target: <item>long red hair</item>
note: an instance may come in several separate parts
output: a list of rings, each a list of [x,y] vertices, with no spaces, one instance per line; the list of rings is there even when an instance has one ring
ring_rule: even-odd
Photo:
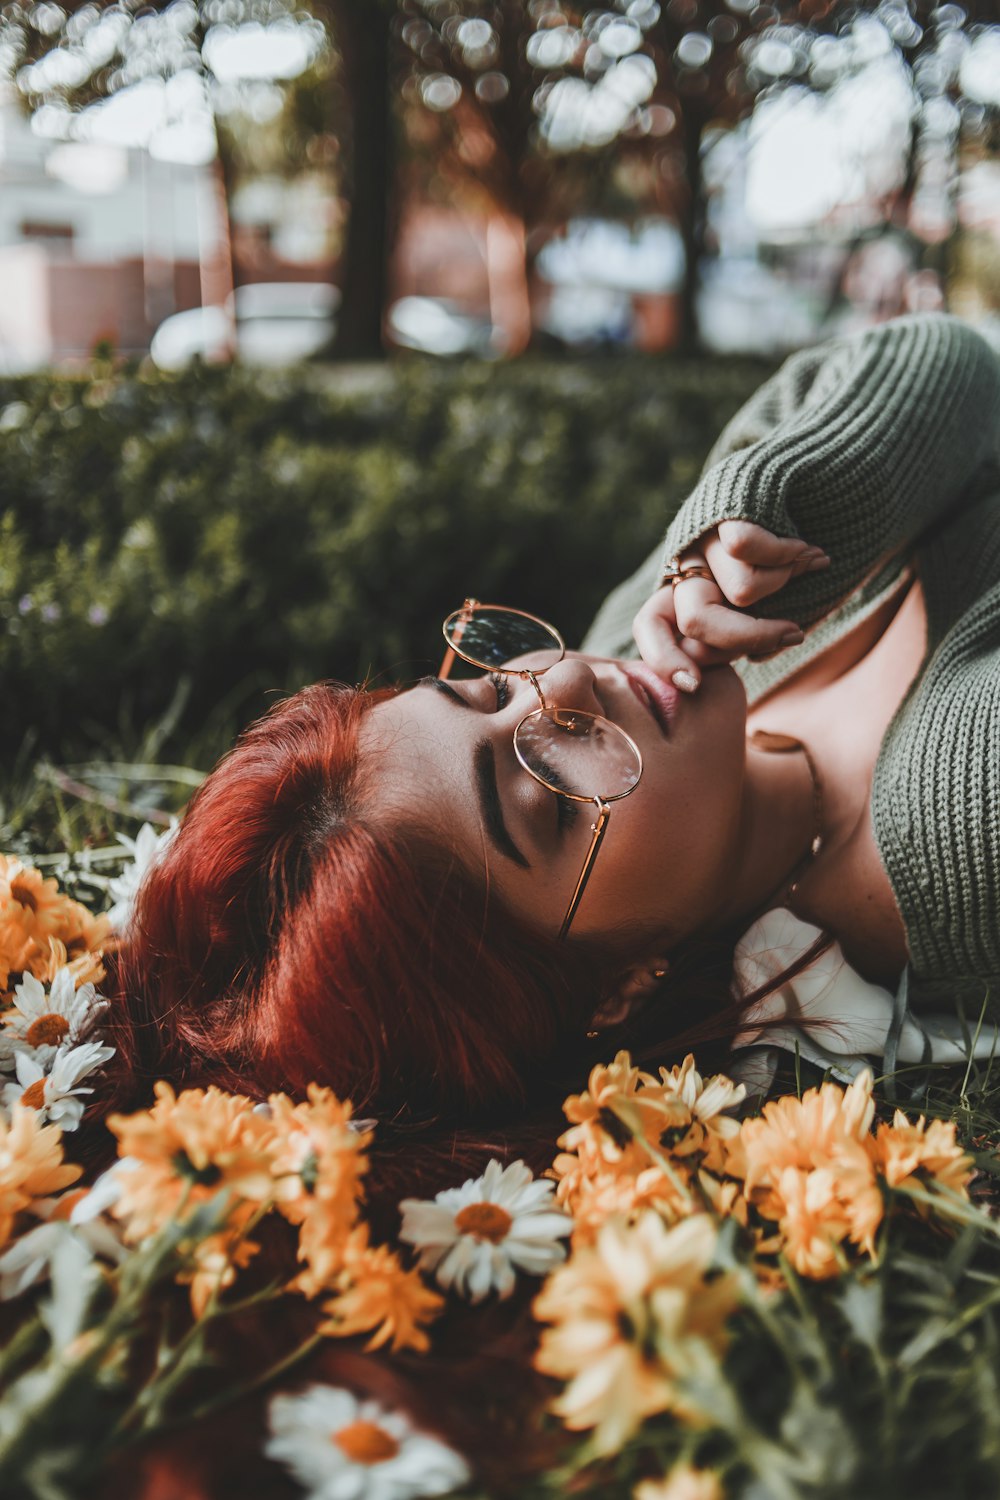
[[[580,1034],[606,979],[597,956],[530,932],[486,900],[485,891],[446,851],[371,814],[369,793],[379,765],[357,753],[364,713],[395,690],[365,691],[326,681],[299,691],[249,728],[198,791],[168,852],[142,883],[129,939],[114,960],[110,1040],[117,1049],[112,1104],[139,1099],[159,1076],[181,1083],[208,1083],[261,1097],[278,1088],[300,1094],[312,1080],[329,1085],[359,1108],[389,1116],[451,1113],[462,1119],[523,1097],[533,1075],[567,1033]]]

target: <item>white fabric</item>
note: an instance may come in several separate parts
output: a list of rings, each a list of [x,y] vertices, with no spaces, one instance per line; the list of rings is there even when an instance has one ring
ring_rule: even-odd
[[[839,944],[834,943],[798,975],[750,1008],[732,1046],[742,1050],[730,1070],[753,1092],[765,1092],[773,1078],[780,1048],[794,1052],[844,1081],[855,1078],[874,1058],[883,1058],[893,1018],[895,998],[891,992],[862,978],[847,962]],[[739,997],[775,980],[823,934],[784,907],[767,912],[753,923],[737,944],[734,956],[734,992]],[[1000,1051],[1000,1032],[994,1024],[985,1022],[977,1036],[969,1037],[962,1019],[945,1013],[918,1016],[908,1013],[903,1018],[896,1055],[896,1066],[924,1063],[961,1063]],[[785,1018],[801,1018],[787,1026],[759,1024]]]

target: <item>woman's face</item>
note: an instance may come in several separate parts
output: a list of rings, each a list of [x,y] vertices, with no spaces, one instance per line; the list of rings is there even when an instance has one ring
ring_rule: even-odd
[[[548,706],[600,714],[629,734],[644,757],[641,781],[629,795],[612,803],[606,834],[568,938],[585,936],[628,951],[646,939],[675,941],[711,923],[732,878],[743,798],[746,702],[741,682],[728,667],[705,671],[699,693],[687,696],[655,676],[647,665],[570,653],[538,677]],[[444,683],[429,679],[373,708],[362,726],[362,752],[379,756],[377,809],[440,841],[442,834],[471,873],[486,880],[493,896],[534,928],[557,935],[588,851],[596,808],[557,797],[521,767],[512,740],[519,721],[540,705],[529,681],[510,676],[499,693],[494,678],[485,677]],[[538,670],[552,655],[537,653],[518,662]]]

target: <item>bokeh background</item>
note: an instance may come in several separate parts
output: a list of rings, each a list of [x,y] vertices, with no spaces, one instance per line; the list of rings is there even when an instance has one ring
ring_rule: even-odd
[[[20,838],[32,787],[94,786],[94,764],[208,766],[236,728],[281,693],[317,676],[399,677],[436,663],[439,619],[469,591],[541,611],[577,638],[605,591],[647,553],[692,482],[718,429],[787,350],[912,310],[947,309],[1000,338],[1000,21],[995,0],[935,5],[925,0],[613,0],[589,6],[566,0],[175,0],[169,4],[13,4],[0,11],[0,666],[15,724],[4,737],[0,832]],[[142,808],[166,796],[164,778],[107,791],[118,772],[101,771],[102,796]]]

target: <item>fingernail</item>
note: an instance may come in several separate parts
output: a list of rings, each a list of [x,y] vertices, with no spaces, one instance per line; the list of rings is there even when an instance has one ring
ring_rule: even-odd
[[[679,669],[673,673],[672,678],[673,683],[681,690],[687,693],[693,693],[698,690],[699,680],[690,672],[683,669]]]
[[[804,639],[804,635],[801,629],[796,628],[786,631],[780,639],[780,645],[785,646],[790,646],[800,643]]]
[[[810,560],[807,567],[807,571],[818,571],[827,568],[830,564],[830,559],[826,554],[822,554]]]

